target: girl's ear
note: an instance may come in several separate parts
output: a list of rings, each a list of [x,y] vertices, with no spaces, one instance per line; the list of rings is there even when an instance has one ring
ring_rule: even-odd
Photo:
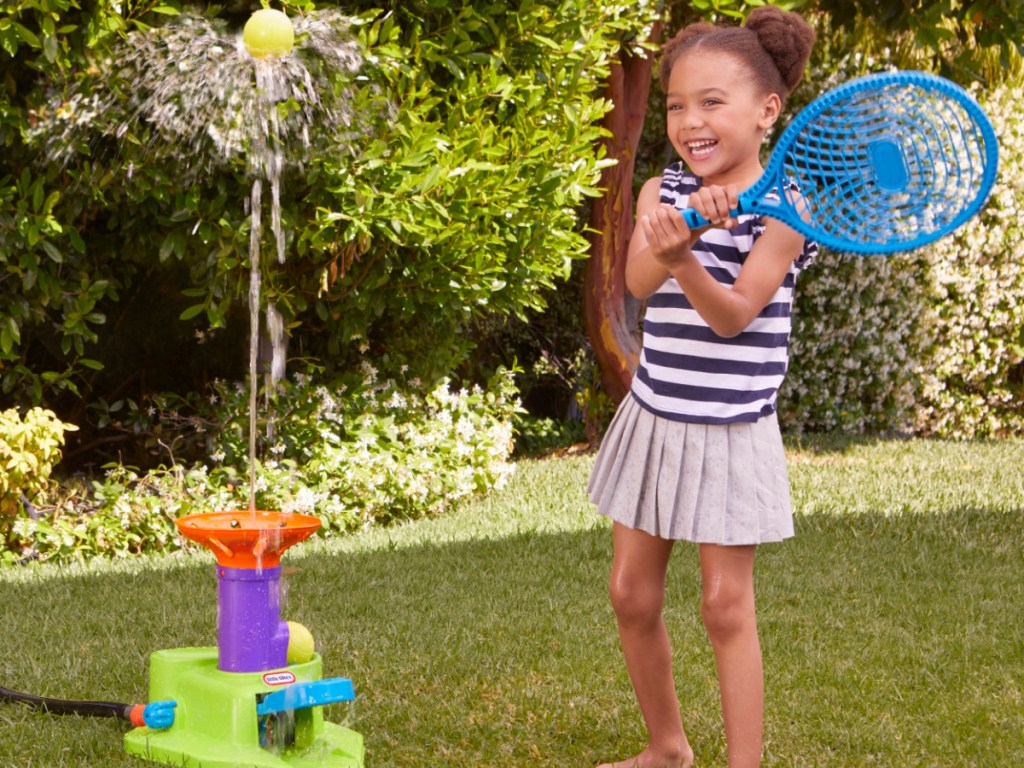
[[[772,93],[763,102],[760,113],[758,124],[764,131],[773,126],[779,117],[781,112],[781,98],[776,94]]]

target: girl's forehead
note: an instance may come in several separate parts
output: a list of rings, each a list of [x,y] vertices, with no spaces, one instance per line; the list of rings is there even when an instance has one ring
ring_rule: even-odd
[[[673,65],[669,79],[670,91],[685,87],[688,91],[696,88],[725,87],[734,88],[743,85],[752,85],[754,81],[753,74],[748,70],[745,62],[736,54],[726,51],[696,48],[683,54]]]

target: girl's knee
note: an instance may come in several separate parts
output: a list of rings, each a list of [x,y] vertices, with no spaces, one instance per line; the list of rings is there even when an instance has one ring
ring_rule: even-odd
[[[637,625],[655,622],[660,619],[664,601],[664,587],[660,584],[646,584],[619,577],[614,574],[609,584],[609,595],[613,609],[620,624]]]
[[[753,629],[756,633],[756,619],[753,598],[747,591],[718,588],[704,592],[701,603],[701,614],[707,632],[712,641],[723,641]]]

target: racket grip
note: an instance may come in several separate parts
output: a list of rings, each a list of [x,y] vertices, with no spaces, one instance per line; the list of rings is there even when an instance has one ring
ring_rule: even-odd
[[[687,209],[681,209],[680,212],[690,229],[697,229],[711,226],[711,222],[703,217],[695,209],[689,208]],[[737,208],[730,211],[730,216],[735,217],[741,214],[743,201],[741,199],[740,204]]]
[[[709,226],[710,222],[699,214],[694,208],[687,208],[679,211],[690,229],[696,229]]]

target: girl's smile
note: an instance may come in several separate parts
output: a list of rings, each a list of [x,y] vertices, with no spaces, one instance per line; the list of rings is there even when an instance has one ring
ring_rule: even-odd
[[[687,142],[686,145],[688,152],[690,158],[697,161],[707,159],[714,151],[719,143],[713,139],[700,139]]]

